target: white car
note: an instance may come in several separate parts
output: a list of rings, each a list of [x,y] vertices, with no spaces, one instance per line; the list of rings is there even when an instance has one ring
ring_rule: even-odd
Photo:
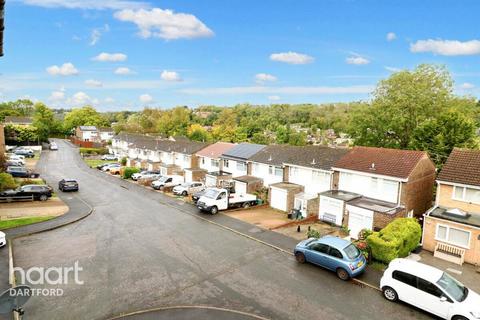
[[[153,181],[151,185],[153,189],[158,190],[159,190],[164,187],[168,187],[175,186],[182,184],[184,182],[184,178],[183,176],[175,175],[172,175],[168,176],[162,176],[160,179]]]
[[[111,161],[118,160],[118,157],[116,155],[112,154],[106,154],[102,156],[101,159],[102,160],[106,160]]]
[[[200,182],[186,182],[173,188],[173,193],[177,195],[187,196],[187,195],[196,193],[205,189],[204,183]]]
[[[10,154],[7,155],[8,159],[13,160],[23,160],[23,161],[25,160],[25,156],[21,155],[18,155],[10,153]]]
[[[6,237],[5,233],[4,233],[0,231],[0,247],[2,247],[6,245]]]
[[[54,151],[58,150],[58,147],[56,143],[54,142],[53,141],[50,145],[49,149]]]
[[[158,171],[141,171],[141,172],[133,174],[131,179],[136,181],[142,179],[153,179],[155,180],[161,178],[160,172]]]
[[[121,166],[121,164],[117,163],[112,163],[110,164],[105,165],[107,166],[102,167],[102,169],[101,170],[106,172],[110,171],[111,168],[120,168]]]
[[[380,284],[384,297],[390,301],[395,301],[400,300],[447,320],[469,320],[480,319],[480,296],[476,293],[462,284],[447,273],[431,266],[407,259],[393,259],[381,279]]]

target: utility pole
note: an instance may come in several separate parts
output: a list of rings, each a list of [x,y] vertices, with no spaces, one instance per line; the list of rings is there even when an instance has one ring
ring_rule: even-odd
[[[0,57],[3,56],[3,43],[4,25],[4,14],[5,0],[0,0]]]

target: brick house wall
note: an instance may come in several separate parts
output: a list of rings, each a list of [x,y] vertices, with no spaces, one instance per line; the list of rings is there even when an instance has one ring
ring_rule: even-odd
[[[189,168],[199,168],[199,157],[197,155],[193,154],[191,156],[191,167]],[[197,179],[196,181],[198,181]]]
[[[1,154],[5,153],[6,149],[5,143],[4,128],[4,127],[1,123],[0,126],[0,152]]]
[[[318,197],[311,199],[307,201],[307,217],[313,216],[317,216],[318,218],[319,205],[319,201],[320,197],[318,195]]]
[[[454,186],[439,183],[437,190],[438,198],[438,205],[449,208],[457,208],[465,211],[470,212],[480,213],[480,204],[470,203],[456,200],[452,199],[453,192]]]
[[[433,186],[434,188],[436,174],[435,167],[432,161],[425,155],[418,163],[410,175],[408,181],[401,184],[400,204],[404,206],[407,213],[413,210],[414,217],[420,217],[432,206],[433,196]]]
[[[340,173],[338,171],[334,171],[331,178],[331,184],[332,190],[338,190],[339,181]]]
[[[470,238],[469,249],[466,249],[465,256],[465,262],[473,264],[480,265],[480,228],[476,228],[472,226],[457,223],[442,219],[434,218],[436,217],[426,216],[425,219],[423,229],[423,240],[422,247],[426,250],[434,253],[436,244],[442,241],[437,241],[435,238],[437,224],[440,224],[453,227],[471,232]]]
[[[285,182],[289,182],[288,179],[289,175],[289,171],[290,167],[286,166],[283,169],[283,177],[282,181]]]

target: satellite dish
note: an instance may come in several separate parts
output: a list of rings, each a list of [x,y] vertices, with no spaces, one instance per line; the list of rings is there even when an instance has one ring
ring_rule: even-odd
[[[8,289],[0,295],[0,314],[6,314],[15,311],[23,313],[22,307],[30,298],[32,293],[32,289],[26,285],[21,285],[16,287]]]

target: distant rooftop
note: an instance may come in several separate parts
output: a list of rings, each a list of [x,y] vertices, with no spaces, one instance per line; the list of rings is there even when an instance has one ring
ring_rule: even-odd
[[[33,123],[33,119],[32,117],[16,116],[6,116],[4,122],[4,123],[21,124],[29,125]]]
[[[79,129],[82,131],[97,131],[97,130],[96,126],[79,126]]]
[[[254,155],[265,147],[265,145],[254,144],[246,143],[240,143],[222,154],[221,158],[236,160],[248,160]]]

